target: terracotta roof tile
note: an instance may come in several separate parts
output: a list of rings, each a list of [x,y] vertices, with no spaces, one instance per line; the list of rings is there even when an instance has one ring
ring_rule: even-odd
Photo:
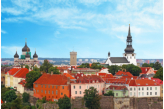
[[[129,84],[129,86],[159,86],[159,84],[152,80],[146,79],[138,79],[134,80],[131,80]]]
[[[29,71],[27,68],[21,68],[14,76],[14,77],[21,78],[26,78],[26,74],[30,72]]]
[[[70,77],[70,79],[76,79],[73,77],[68,73],[63,73],[66,77]]]
[[[109,89],[119,90],[123,90],[124,89],[128,90],[126,86],[119,86],[111,85],[110,84]],[[107,87],[107,89],[108,89],[108,88]]]
[[[140,72],[146,74],[149,70],[151,67],[140,67],[142,72]]]

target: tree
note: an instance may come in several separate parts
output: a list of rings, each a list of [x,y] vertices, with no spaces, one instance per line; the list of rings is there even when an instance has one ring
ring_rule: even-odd
[[[154,78],[158,78],[162,80],[163,82],[163,67],[161,67],[156,73],[154,76]]]
[[[45,59],[44,62],[40,67],[40,71],[48,72],[48,69],[53,66],[52,64],[48,62],[49,61]]]
[[[129,64],[128,66],[127,64],[126,71],[129,72],[134,76],[140,76],[138,75],[142,72],[140,68],[141,67],[136,66],[132,64]]]
[[[108,71],[114,75],[114,74],[120,70],[120,67],[116,65],[112,65],[108,67],[109,70]]]
[[[17,98],[11,102],[11,108],[14,109],[23,109],[21,107],[22,101],[20,97]]]
[[[154,68],[154,63],[150,63],[150,67]]]
[[[162,68],[161,63],[157,62],[154,64],[154,69],[157,70],[161,68],[161,66]]]
[[[150,67],[150,64],[145,63],[141,65],[143,66],[141,67]]]
[[[99,95],[97,90],[95,89],[97,88],[91,87],[90,88],[85,90],[84,95],[85,106],[89,109],[100,109],[100,99],[101,99]]]
[[[25,68],[29,69],[29,66],[27,65],[25,65]]]
[[[22,96],[23,98],[23,102],[25,102],[23,103],[28,102],[29,98],[29,94],[25,92],[24,92]]]
[[[83,63],[77,68],[90,68],[89,63]]]
[[[17,97],[17,96],[14,90],[10,90],[6,92],[5,91],[4,100],[7,102],[11,102],[11,101],[16,99]]]
[[[127,66],[128,65],[122,65],[121,68],[124,72],[125,71]]]
[[[95,69],[99,69],[100,70],[103,66],[100,65],[100,63],[92,63],[91,67],[89,68]]]
[[[59,69],[58,71],[57,67],[51,67],[48,69],[48,73],[52,73],[50,72],[53,71],[53,74],[60,74]]]
[[[71,109],[71,103],[70,98],[65,95],[64,96],[64,97],[59,99],[57,103],[59,105],[59,109]]]
[[[103,95],[106,96],[114,96],[113,90],[112,92],[111,90],[109,91],[105,94]]]
[[[40,72],[36,71],[30,71],[30,72],[26,74],[26,82],[25,86],[28,88],[33,88],[33,84],[42,74]]]
[[[36,67],[33,67],[33,71],[37,71],[40,72],[40,69]]]

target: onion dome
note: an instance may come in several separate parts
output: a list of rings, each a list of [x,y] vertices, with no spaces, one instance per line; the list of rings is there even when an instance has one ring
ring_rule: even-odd
[[[25,56],[25,58],[30,58],[30,56],[28,52],[27,53]]]
[[[19,58],[19,55],[17,54],[17,50],[14,56],[14,58]]]
[[[33,58],[38,58],[38,55],[37,55],[35,50],[35,55],[34,53]]]
[[[27,43],[24,44],[26,45],[22,48],[22,52],[26,52],[31,50],[30,49],[27,45]]]

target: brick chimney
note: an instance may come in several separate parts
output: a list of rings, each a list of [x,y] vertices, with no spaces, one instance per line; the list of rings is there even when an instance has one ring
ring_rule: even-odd
[[[51,71],[51,75],[53,75],[53,71]]]
[[[67,85],[70,85],[70,77],[68,77],[67,80]]]

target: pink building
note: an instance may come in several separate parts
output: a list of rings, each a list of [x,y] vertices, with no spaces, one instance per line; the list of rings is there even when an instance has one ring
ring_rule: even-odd
[[[82,97],[84,96],[84,92],[85,90],[91,88],[89,87],[93,87],[96,88],[100,96],[101,94],[102,96],[105,87],[105,83],[103,79],[100,77],[96,75],[89,75],[87,76],[82,76],[77,79],[74,83],[71,83],[71,98],[75,99],[73,98],[78,97]]]

